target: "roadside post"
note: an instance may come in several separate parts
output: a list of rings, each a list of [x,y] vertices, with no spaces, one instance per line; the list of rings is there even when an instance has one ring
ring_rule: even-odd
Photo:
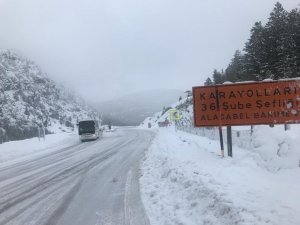
[[[5,143],[5,130],[2,128],[0,128],[0,143],[1,145],[4,141]]]
[[[284,124],[284,129],[285,131],[290,130],[290,124]]]
[[[221,154],[222,159],[224,156],[224,143],[223,139],[222,126],[221,120],[219,120],[219,129],[218,127],[220,140]],[[221,116],[221,110],[219,98],[219,93],[217,87],[217,86],[215,87],[216,105],[218,112],[219,116]]]
[[[221,152],[221,156],[223,159],[224,155],[224,144],[223,139],[222,126],[220,126],[218,127],[219,133],[220,142]]]
[[[39,139],[39,142],[42,137],[45,142],[45,128],[43,125],[42,127],[38,126],[37,128],[38,134],[38,141]]]
[[[231,126],[227,126],[227,146],[228,156],[232,157],[232,131]]]
[[[45,130],[45,126],[42,126],[43,138],[45,142],[45,132],[46,134]]]
[[[40,129],[38,125],[37,129],[38,131],[38,139],[40,142],[40,137],[41,133],[40,135]]]
[[[251,125],[251,136],[253,136],[253,125],[263,125],[286,124],[286,130],[290,124],[300,123],[300,79],[285,79],[283,80],[252,82],[236,83],[224,84],[212,86],[203,86],[193,87],[194,127],[219,127],[220,142],[222,155],[224,154],[223,143],[222,126],[227,126],[228,156],[232,157],[232,126],[240,126]]]

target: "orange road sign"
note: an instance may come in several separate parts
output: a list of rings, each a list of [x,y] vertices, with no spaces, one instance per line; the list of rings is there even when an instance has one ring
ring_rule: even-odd
[[[194,122],[195,126],[243,125],[268,124],[300,123],[300,79],[292,79],[288,80],[284,80],[263,82],[250,82],[231,84],[227,84],[212,86],[207,86],[193,87],[194,115]]]

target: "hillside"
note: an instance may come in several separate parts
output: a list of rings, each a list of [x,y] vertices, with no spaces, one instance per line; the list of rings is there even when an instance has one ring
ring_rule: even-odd
[[[156,128],[159,127],[159,123],[167,120],[172,123],[172,121],[170,121],[169,114],[169,110],[172,109],[176,109],[179,111],[182,116],[182,118],[179,123],[181,124],[189,127],[193,125],[193,111],[192,98],[191,96],[187,97],[187,96],[174,103],[169,105],[169,107],[161,108],[160,111],[159,111],[148,117],[140,124],[140,128],[141,127],[147,128],[149,124],[152,128]]]
[[[48,78],[46,74],[33,62],[20,56],[13,52],[8,50],[0,50],[0,129],[0,137],[1,141],[16,140],[33,137],[37,135],[37,127],[43,126],[47,127],[47,132],[55,132],[60,127],[61,131],[67,127],[73,128],[78,119],[86,117],[94,117],[98,114],[91,109],[81,100]]]

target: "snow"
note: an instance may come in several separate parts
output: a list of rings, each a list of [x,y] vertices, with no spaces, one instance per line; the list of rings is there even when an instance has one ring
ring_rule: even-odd
[[[48,153],[55,150],[60,149],[74,145],[79,144],[79,139],[77,134],[68,132],[55,133],[57,134],[46,135],[45,139],[43,138],[33,138],[20,141],[14,141],[6,142],[0,145],[0,163],[3,163],[9,161],[24,160],[24,157],[32,157],[32,154],[38,154],[46,152]]]
[[[300,225],[300,195],[298,194],[300,186],[300,174],[299,161],[300,157],[299,146],[300,125],[292,125],[290,130],[284,132],[283,125],[272,128],[265,126],[254,126],[253,137],[249,137],[249,126],[245,129],[237,127],[236,131],[242,132],[240,138],[234,137],[233,158],[228,157],[220,158],[220,147],[213,129],[205,130],[197,133],[204,136],[195,135],[177,130],[172,126],[165,128],[152,128],[156,135],[142,162],[140,184],[142,200],[150,221],[152,225],[182,224],[186,225],[203,224],[221,225],[225,224],[252,225],[268,224],[275,225]],[[28,159],[32,159],[36,156],[46,154],[79,144],[78,135],[69,131],[51,135],[47,135],[45,140],[36,138],[19,141],[8,142],[0,145],[0,161],[3,166]],[[105,132],[105,137],[115,138],[115,132]]]
[[[6,140],[19,140],[34,136],[34,130],[47,122],[49,126],[54,123],[62,123],[62,129],[67,129],[67,127],[73,127],[80,118],[91,116],[93,118],[98,116],[97,112],[86,104],[85,101],[73,94],[72,92],[50,80],[46,74],[34,63],[24,58],[9,50],[0,50],[0,79],[0,84],[1,90],[0,97],[2,116],[0,118],[1,127],[6,131]]]
[[[150,147],[141,166],[142,175],[140,179],[142,198],[149,218],[152,225],[169,224],[182,224],[186,225],[201,224],[227,224],[252,225],[256,224],[289,225],[300,225],[300,197],[299,193],[300,183],[299,152],[298,147],[300,143],[299,138],[300,130],[298,126],[288,131],[283,131],[282,125],[272,128],[266,126],[256,126],[254,130],[253,146],[248,149],[233,146],[233,158],[228,157],[220,158],[220,147],[218,141],[180,131],[175,131],[174,127],[155,129],[157,134]]]
[[[104,137],[97,141],[82,143],[78,142],[78,135],[70,133],[63,133],[59,135],[48,135],[45,142],[40,142],[36,139],[29,139],[25,141],[16,141],[0,145],[1,155],[3,157],[5,149],[12,152],[21,151],[14,161],[1,162],[0,171],[0,203],[1,209],[0,224],[30,224],[34,225],[49,224],[65,225],[70,224],[74,225],[93,224],[132,224],[141,225],[148,224],[140,197],[139,186],[139,161],[143,156],[144,150],[149,147],[153,132],[137,130],[130,128],[120,128],[112,132],[104,133]],[[32,148],[37,149],[35,153]],[[22,153],[27,155],[21,157]]]
[[[248,129],[248,132],[251,128],[251,126],[232,126],[232,130],[235,131],[247,131]]]
[[[263,82],[267,82],[274,81],[273,79],[267,78],[268,79],[264,79]]]

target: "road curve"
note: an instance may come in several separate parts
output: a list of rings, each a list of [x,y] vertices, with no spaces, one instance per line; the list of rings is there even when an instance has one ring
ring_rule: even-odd
[[[138,170],[139,162],[143,156],[144,152],[148,147],[154,134],[148,131],[135,129],[120,129],[97,141],[83,143],[41,155],[7,166],[0,166],[0,225],[85,225],[130,225],[145,225],[149,224],[147,217],[144,212],[140,198],[138,178],[139,174]]]

